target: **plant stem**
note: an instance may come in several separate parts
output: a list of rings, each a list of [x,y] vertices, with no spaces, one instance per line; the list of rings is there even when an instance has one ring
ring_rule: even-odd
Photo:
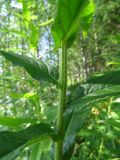
[[[63,137],[64,133],[64,117],[63,119],[64,110],[66,103],[66,95],[67,79],[67,49],[65,44],[62,44],[62,53],[59,53],[59,81],[60,87],[58,91],[59,97],[59,101],[57,121],[57,126],[56,126],[58,134]],[[62,154],[63,144],[63,140],[60,140],[62,141],[57,142],[55,146],[55,160],[62,160]]]

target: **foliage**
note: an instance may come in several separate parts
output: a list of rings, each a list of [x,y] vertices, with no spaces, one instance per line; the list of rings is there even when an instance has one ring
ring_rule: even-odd
[[[92,20],[94,11],[94,4],[92,0],[88,1],[90,0],[81,1],[83,0],[79,1],[77,0],[75,3],[73,0],[69,1],[71,2],[67,1],[60,0],[58,3],[58,7],[57,14],[54,24],[52,28],[53,37],[54,37],[56,44],[56,46],[60,46],[62,40],[64,42],[68,41],[68,45],[70,46],[70,45],[74,39],[76,34],[76,31],[77,33],[80,26],[85,32],[89,27],[87,26],[89,26]]]
[[[0,133],[0,157],[2,157],[10,152],[15,149],[28,142],[28,144],[26,146],[36,142],[37,141],[41,139],[43,139],[52,135],[53,135],[54,132],[53,131],[47,124],[40,123],[42,124],[32,126],[27,128],[23,130],[18,132],[14,132],[4,131]]]
[[[104,0],[99,1],[95,0],[95,4],[92,0],[81,0],[77,1],[71,0],[59,0],[58,2],[53,0],[44,1],[40,0],[36,1],[18,0],[6,1],[2,0],[0,3],[0,36],[1,40],[0,45],[0,94],[1,92],[0,103],[1,110],[0,117],[0,156],[1,160],[21,160],[25,159],[36,160],[49,160],[53,159],[58,160],[88,160],[120,159],[120,155],[119,151],[120,145],[119,137],[120,131],[120,117],[119,108],[120,86],[119,77],[120,72],[118,55],[119,47],[119,18],[117,14],[119,13],[119,2],[110,0],[108,3]],[[53,13],[56,8],[56,15]],[[95,7],[96,10],[94,15]]]
[[[35,79],[41,81],[39,80],[43,81],[41,80],[45,81],[46,80],[54,83],[55,84],[57,83],[58,73],[57,74],[57,69],[55,69],[55,68],[51,66],[49,67],[41,61],[39,60],[40,61],[35,61],[35,60],[31,58],[26,56],[16,55],[12,53],[8,53],[3,51],[0,51],[4,57],[10,61],[13,61],[11,62],[15,65],[18,65],[24,67],[29,74]]]

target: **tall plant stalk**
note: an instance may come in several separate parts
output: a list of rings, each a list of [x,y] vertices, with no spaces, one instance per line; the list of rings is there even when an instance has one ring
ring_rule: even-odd
[[[59,134],[59,135],[63,137],[64,135],[64,117],[63,119],[64,110],[66,103],[66,95],[67,79],[67,48],[65,43],[63,43],[62,46],[62,53],[59,53],[59,82],[60,86],[58,90],[59,99],[58,114],[57,119],[58,117],[57,121],[57,125],[56,127]],[[55,146],[55,160],[62,160],[62,154],[63,144],[63,140],[60,140],[62,141],[57,142]]]

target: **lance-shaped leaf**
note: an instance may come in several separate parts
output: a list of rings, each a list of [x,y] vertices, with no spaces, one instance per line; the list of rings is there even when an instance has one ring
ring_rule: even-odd
[[[120,95],[120,85],[113,85],[97,84],[83,84],[85,85],[80,85],[76,86],[76,95],[73,100],[69,101],[71,102],[68,101],[68,106],[66,110],[66,113],[70,112],[74,110],[78,111],[81,107],[82,106],[90,105],[91,104],[102,99],[108,98],[109,97],[116,96]],[[78,92],[79,88],[83,90],[82,93],[82,94]]]
[[[7,60],[11,61],[14,65],[18,65],[25,68],[26,71],[35,79],[41,81],[46,81],[56,84],[58,84],[57,80],[58,78],[58,73],[57,69],[53,66],[51,65],[47,65],[40,60],[36,60],[32,58],[26,56],[14,54],[15,53],[10,53],[3,51],[0,50],[0,52]]]
[[[116,71],[111,71],[100,74],[97,75],[87,80],[86,84],[82,84],[84,85],[77,84],[73,86],[71,86],[68,90],[68,104],[70,104],[68,108],[73,109],[73,110],[76,109],[78,110],[79,106],[84,106],[84,105],[92,103],[100,99],[108,97],[120,95],[120,71],[118,70],[114,70]]]
[[[23,145],[25,145],[26,146],[31,144],[39,141],[46,138],[52,137],[54,135],[54,131],[52,130],[48,124],[42,123],[40,124],[38,124],[34,126],[31,126],[21,131],[17,132],[4,131],[0,132],[0,158],[4,156],[17,148]],[[37,141],[36,140],[37,138]]]
[[[97,76],[92,77],[87,80],[88,83],[97,84],[113,84],[120,85],[120,70],[114,70],[116,71],[111,71],[98,74],[95,75]]]
[[[94,9],[94,5],[93,0],[59,0],[58,2],[58,6],[57,13],[54,24],[53,23],[52,31],[53,37],[55,41],[57,47],[60,47],[60,45],[62,41],[70,43],[72,43],[76,35],[76,34],[80,27],[83,31],[87,31],[91,23],[93,17]]]

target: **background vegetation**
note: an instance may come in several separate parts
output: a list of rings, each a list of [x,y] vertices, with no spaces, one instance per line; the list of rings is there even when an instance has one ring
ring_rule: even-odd
[[[53,38],[50,31],[56,11],[56,0],[27,0],[22,1],[20,0],[0,0],[0,50],[10,51],[41,60],[47,64],[50,64],[58,68],[58,51],[54,46]],[[15,67],[8,61],[5,60],[4,57],[0,56],[0,131],[10,130],[11,131],[19,131],[33,124],[37,124],[39,122],[49,123],[54,127],[56,120],[58,100],[57,90],[54,85],[41,81],[40,82],[33,79],[23,68]],[[99,75],[104,71],[119,71],[120,67],[120,17],[119,19],[120,11],[120,0],[95,0],[95,13],[92,25],[89,30],[87,35],[80,31],[77,36],[76,40],[70,49],[67,56],[68,60],[68,86],[74,85],[75,89],[79,82],[85,81],[91,75]],[[90,113],[84,121],[84,125],[82,125],[82,129],[78,131],[75,140],[75,144],[74,151],[72,155],[72,160],[118,160],[120,157],[120,94],[103,98],[92,103],[89,111]],[[54,146],[50,139],[47,139],[41,142],[31,145],[20,152],[21,148],[16,149],[11,157],[16,160],[40,160],[48,160],[53,158]],[[76,93],[74,91],[71,96],[67,90],[68,97],[70,96],[69,100],[74,100],[77,94],[82,94],[78,86]],[[79,116],[76,115],[76,124],[79,120]],[[116,74],[111,74],[111,80],[115,75]],[[93,88],[91,87],[88,92],[90,93]],[[88,113],[84,110],[80,112]],[[117,86],[118,91],[119,93],[119,86]],[[107,83],[110,79],[106,79]],[[71,128],[72,132],[75,128]],[[119,79],[117,79],[117,80],[119,84]]]

